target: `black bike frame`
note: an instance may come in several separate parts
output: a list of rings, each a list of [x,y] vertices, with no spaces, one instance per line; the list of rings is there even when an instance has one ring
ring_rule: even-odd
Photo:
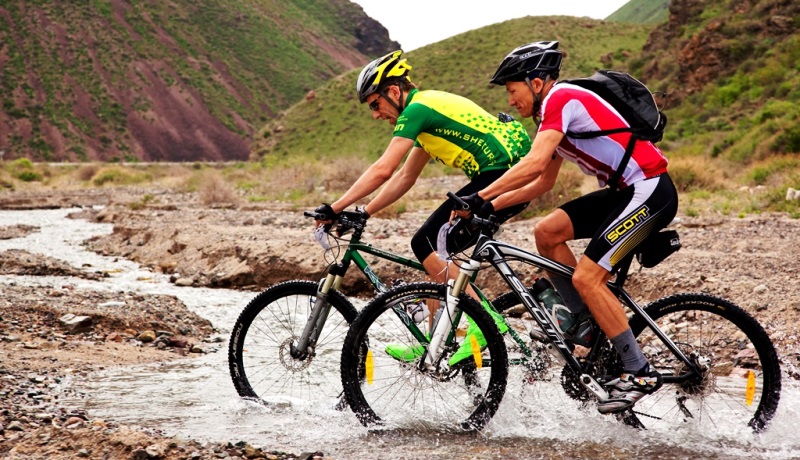
[[[508,261],[519,261],[540,268],[556,275],[571,279],[574,272],[573,268],[537,254],[531,253],[512,245],[495,240],[484,234],[481,234],[473,252],[472,259],[477,262],[487,261],[497,270],[508,285],[518,296],[526,308],[562,355],[566,363],[576,375],[581,375],[583,371],[582,366],[569,349],[560,330],[553,322],[543,305],[532,295],[509,265]],[[619,298],[634,312],[642,317],[650,328],[677,357],[694,373],[700,374],[696,366],[654,322],[623,288],[633,256],[631,253],[620,265],[614,280],[610,280],[607,285],[614,295]],[[664,375],[664,382],[678,382],[688,378],[687,374],[683,377]]]

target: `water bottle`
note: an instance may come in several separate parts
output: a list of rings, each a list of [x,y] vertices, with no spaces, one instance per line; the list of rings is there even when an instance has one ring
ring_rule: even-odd
[[[558,326],[563,333],[570,329],[575,323],[575,318],[569,309],[565,305],[559,294],[555,290],[550,282],[544,278],[538,278],[533,285],[533,290],[539,300],[543,303],[545,307],[550,313],[553,320]]]
[[[587,311],[583,311],[579,316],[576,322],[578,324],[572,336],[573,343],[586,347],[590,347],[593,334],[593,323],[591,320],[591,314]]]
[[[413,301],[405,304],[406,311],[408,314],[416,324],[420,323],[429,316],[429,309],[427,305],[424,301],[418,299],[418,300]]]

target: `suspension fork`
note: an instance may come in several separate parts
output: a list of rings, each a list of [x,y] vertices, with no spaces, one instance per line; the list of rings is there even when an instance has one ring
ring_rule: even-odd
[[[441,356],[443,348],[450,336],[456,315],[456,309],[459,302],[459,298],[480,266],[480,262],[474,260],[470,260],[460,267],[460,272],[457,278],[448,280],[447,285],[445,305],[439,307],[433,326],[433,330],[429,347],[424,363],[428,369],[434,369]]]
[[[315,347],[324,325],[327,320],[331,307],[327,300],[331,290],[338,290],[341,285],[344,275],[347,269],[342,262],[331,267],[327,275],[321,282],[316,294],[316,298],[310,314],[303,331],[296,341],[298,342],[292,344],[290,352],[291,356],[296,359],[304,359],[313,353]]]

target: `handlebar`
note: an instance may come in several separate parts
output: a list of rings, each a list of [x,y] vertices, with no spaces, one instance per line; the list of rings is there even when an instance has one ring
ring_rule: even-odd
[[[447,192],[447,196],[455,201],[457,205],[462,209],[459,210],[466,211],[470,211],[470,209],[469,205],[453,192]]]
[[[366,220],[361,213],[353,211],[342,211],[335,221],[336,225],[336,231],[339,236],[343,235],[348,230],[353,229],[360,233],[365,229],[367,218]],[[316,220],[324,220],[327,218],[323,215],[312,211],[304,211],[303,213],[305,217],[313,218]]]
[[[471,216],[468,219],[480,229],[484,233],[491,236],[499,229],[500,225],[497,221],[497,217],[495,215],[491,215],[486,218],[481,218],[470,211],[470,209],[469,205],[453,192],[447,192],[447,196],[456,202],[457,206],[455,210],[467,211],[471,212]]]

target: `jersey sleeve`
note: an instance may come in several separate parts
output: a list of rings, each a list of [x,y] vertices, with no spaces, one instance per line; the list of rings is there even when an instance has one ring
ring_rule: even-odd
[[[403,111],[398,118],[394,129],[393,136],[406,138],[416,140],[419,135],[426,130],[428,122],[431,118],[431,109],[422,104],[409,104]]]
[[[565,91],[553,91],[546,99],[542,108],[542,119],[540,124],[539,131],[555,130],[565,134],[571,121],[570,116],[570,111],[565,111],[565,106],[570,99],[567,95]]]

